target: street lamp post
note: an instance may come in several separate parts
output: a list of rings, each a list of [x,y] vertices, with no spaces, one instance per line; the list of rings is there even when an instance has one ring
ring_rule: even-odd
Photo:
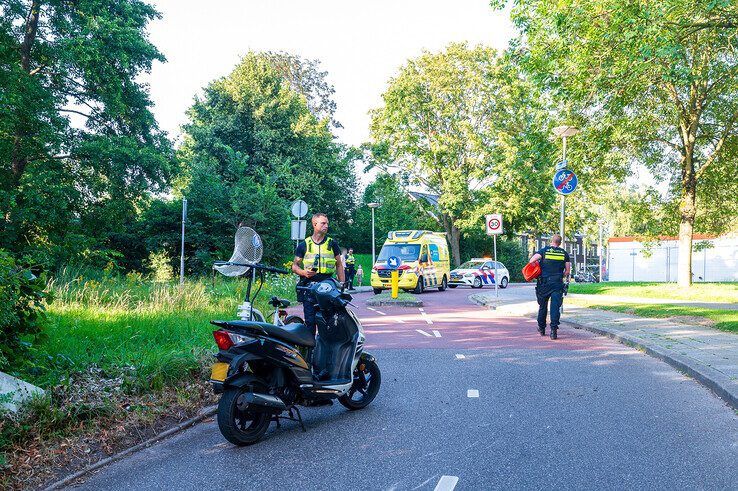
[[[371,202],[366,205],[371,209],[372,219],[372,266],[373,268],[376,261],[375,252],[375,209],[379,207],[380,203],[375,202]]]
[[[572,126],[559,126],[552,129],[555,136],[562,138],[563,144],[563,163],[566,164],[567,137],[573,136],[580,132],[580,130]],[[562,245],[565,244],[564,234],[565,228],[564,229],[565,206],[565,198],[564,194],[561,194],[560,201],[560,234],[562,238]]]
[[[182,206],[182,219],[181,242],[181,246],[180,269],[180,285],[184,284],[184,253],[185,231],[185,226],[187,215],[187,199],[183,197]]]

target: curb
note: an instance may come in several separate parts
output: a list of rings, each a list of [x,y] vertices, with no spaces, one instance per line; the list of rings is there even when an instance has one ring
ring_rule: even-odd
[[[182,431],[190,427],[215,414],[218,407],[214,405],[201,409],[198,415],[183,422],[170,429],[166,430],[143,442],[97,462],[58,481],[43,489],[45,491],[56,490],[69,484],[89,473],[120,460],[134,453],[150,446],[158,441]]]
[[[422,307],[424,303],[420,300],[410,301],[406,300],[402,301],[382,300],[374,300],[370,299],[366,301],[366,306],[392,306],[415,307]]]
[[[653,357],[665,362],[684,374],[696,380],[726,402],[733,410],[738,410],[738,384],[719,372],[708,367],[690,364],[689,358],[660,348],[648,345],[628,335],[572,321],[562,321],[562,323],[569,324],[578,329],[582,329],[611,338],[623,344],[640,350]]]
[[[583,329],[615,340],[625,345],[642,351],[651,356],[664,362],[703,385],[724,401],[734,410],[738,410],[738,382],[732,380],[723,374],[709,367],[692,364],[688,357],[657,347],[643,343],[642,341],[626,334],[570,320],[562,320],[562,324],[567,324],[577,329]],[[479,305],[488,307],[493,311],[497,302],[484,299],[484,295],[469,295],[469,300]],[[505,313],[522,317],[530,317],[533,312]]]

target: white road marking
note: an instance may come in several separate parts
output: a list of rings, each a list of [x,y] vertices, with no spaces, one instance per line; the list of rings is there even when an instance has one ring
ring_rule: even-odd
[[[434,336],[438,338],[442,337],[440,332],[436,330],[433,330],[433,332]]]
[[[419,308],[421,315],[426,322],[427,324],[432,325],[433,323],[433,322],[428,316],[425,311],[421,308]]]
[[[371,307],[367,307],[368,310],[375,311],[376,313],[376,310],[375,309]]]
[[[432,335],[422,330],[418,329],[416,329],[417,332],[427,337],[433,337]]]
[[[406,322],[401,319],[397,318],[394,320],[399,323],[403,323],[403,324]]]
[[[375,309],[371,307],[367,307],[367,309],[372,311],[381,315],[387,315],[387,314]]]
[[[434,490],[435,491],[453,491],[457,484],[460,479],[456,476],[447,476],[442,476]]]
[[[468,389],[467,392],[467,397],[470,398],[478,398],[479,396],[479,391],[476,389]]]
[[[456,354],[455,356],[457,360],[465,359],[465,355],[461,354]]]
[[[419,308],[420,313],[421,312],[424,312],[424,309],[423,308]]]

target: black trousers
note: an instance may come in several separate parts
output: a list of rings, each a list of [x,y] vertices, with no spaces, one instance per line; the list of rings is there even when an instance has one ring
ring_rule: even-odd
[[[535,288],[537,300],[539,307],[537,318],[537,322],[539,330],[544,330],[546,325],[549,299],[550,299],[551,319],[550,325],[552,329],[557,329],[560,322],[560,311],[563,300],[563,280],[559,278],[540,279]]]
[[[304,293],[303,304],[304,317],[305,325],[312,330],[313,334],[315,335],[317,329],[316,320],[316,305],[315,307],[316,300],[311,290]]]
[[[348,288],[353,289],[353,283],[356,272],[355,265],[353,264],[349,264],[346,268],[346,279],[349,283],[350,287]]]

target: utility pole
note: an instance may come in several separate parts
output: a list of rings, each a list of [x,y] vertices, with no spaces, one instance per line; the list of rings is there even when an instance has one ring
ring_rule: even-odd
[[[185,225],[187,214],[187,199],[183,197],[182,206],[182,218],[181,241],[181,246],[180,269],[180,285],[184,284],[184,252],[185,230]]]

